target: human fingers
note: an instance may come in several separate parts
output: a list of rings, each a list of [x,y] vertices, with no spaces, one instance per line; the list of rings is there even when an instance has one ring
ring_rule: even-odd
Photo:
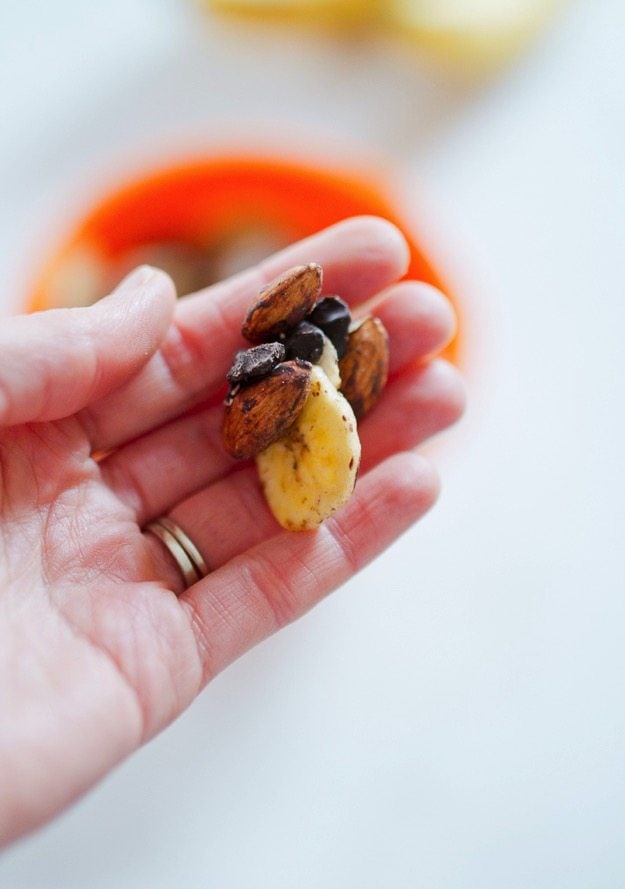
[[[346,581],[389,545],[427,511],[436,499],[438,488],[437,478],[429,463],[414,453],[395,454],[364,477],[347,505],[314,532],[281,532],[249,549],[182,593],[180,601],[187,610],[195,633],[206,682],[249,648],[279,628],[302,615],[331,591]]]
[[[465,405],[465,388],[458,370],[448,362],[441,359],[436,359],[403,374],[389,383],[384,396],[369,415],[359,425],[363,445],[362,452],[361,470],[365,471],[396,451],[410,449],[422,443],[456,422],[463,413]]]
[[[240,326],[249,302],[263,285],[291,266],[311,261],[319,262],[324,268],[324,292],[338,292],[354,304],[369,298],[404,273],[408,262],[408,249],[404,238],[394,226],[381,219],[362,217],[340,223],[277,254],[253,269],[190,297],[180,300],[175,311],[173,323],[159,350],[137,377],[81,414],[95,450],[109,450],[177,416],[198,402],[206,399],[220,388],[234,351],[244,345],[240,332]]]
[[[398,451],[410,450],[458,419],[464,400],[462,385],[456,371],[444,362],[436,362],[393,381],[386,404],[389,409],[377,416],[377,409],[361,423],[362,458],[357,489],[367,472]],[[281,530],[266,503],[255,467],[247,466],[216,481],[167,510],[170,516],[195,542],[207,564],[213,569]],[[154,519],[161,512],[155,512],[145,519]]]
[[[168,510],[198,489],[209,484],[231,470],[234,464],[225,452],[221,440],[223,406],[219,404],[172,422],[117,450],[101,464],[101,471],[109,486],[136,511],[141,524]],[[363,441],[363,465],[369,466],[389,453],[386,444],[392,445],[392,437],[398,435],[406,447],[411,447],[442,427],[454,418],[463,396],[453,388],[462,389],[456,376],[445,385],[445,372],[419,374],[415,388],[413,377],[400,386],[392,380],[373,414],[360,424]],[[390,342],[391,374],[399,374],[403,368],[409,368],[436,348],[442,348],[453,332],[454,318],[445,298],[433,289],[414,282],[406,282],[390,288],[381,296],[375,308],[387,327]],[[383,419],[375,420],[384,405]],[[455,376],[451,367],[446,376]],[[368,461],[368,453],[377,455]]]
[[[4,322],[0,334],[0,425],[59,419],[77,412],[92,400],[97,400],[135,374],[150,358],[158,347],[169,325],[175,302],[175,292],[171,279],[161,271],[145,266],[130,274],[112,294],[90,307],[52,310],[13,317]]]
[[[389,287],[371,299],[358,306],[355,313],[356,318],[371,314],[380,319],[389,333],[390,342],[389,357],[389,373],[392,377],[415,361],[421,361],[440,352],[452,339],[456,331],[457,320],[450,301],[437,289],[426,283],[417,281],[403,281]]]
[[[174,505],[204,486],[212,483],[237,466],[237,462],[227,454],[223,446],[221,431],[224,407],[219,403],[175,420],[123,447],[101,461],[100,468],[103,480],[121,500],[133,509],[140,525],[167,511]]]

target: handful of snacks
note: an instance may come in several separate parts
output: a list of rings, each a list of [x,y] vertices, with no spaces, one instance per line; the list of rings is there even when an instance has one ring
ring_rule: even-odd
[[[243,336],[254,345],[237,353],[226,378],[230,384],[223,425],[223,443],[227,452],[239,459],[255,459],[264,492],[271,511],[282,526],[293,531],[314,529],[349,499],[355,485],[361,450],[356,423],[377,403],[388,377],[388,338],[382,323],[372,316],[353,322],[347,304],[337,296],[322,296],[322,267],[314,263],[291,269],[264,288],[249,309],[242,325]]]

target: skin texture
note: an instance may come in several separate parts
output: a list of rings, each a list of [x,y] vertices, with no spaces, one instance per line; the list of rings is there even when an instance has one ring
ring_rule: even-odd
[[[413,449],[461,415],[464,396],[456,371],[444,362],[428,360],[451,338],[455,322],[447,300],[430,288],[414,282],[394,284],[406,268],[407,248],[400,234],[385,221],[364,217],[342,223],[265,261],[261,266],[178,302],[167,275],[144,266],[95,307],[53,311],[6,320],[0,332],[0,741],[0,841],[3,845],[47,821],[182,712],[213,676],[258,641],[298,617],[385,548],[433,504],[438,490],[436,474]],[[262,286],[290,266],[311,261],[323,264],[326,290],[341,293],[357,312],[374,309],[389,330],[391,354],[391,380],[379,404],[360,426],[363,449],[362,473],[352,500],[315,533],[291,534],[280,529],[266,508],[253,468],[234,463],[219,444],[224,378],[235,350],[243,345],[238,329],[248,304]],[[188,532],[212,569],[209,576],[185,592],[179,573],[160,542],[140,530],[146,522],[167,512]]]

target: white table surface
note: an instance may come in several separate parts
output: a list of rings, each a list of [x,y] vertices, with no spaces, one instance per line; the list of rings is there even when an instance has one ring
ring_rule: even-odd
[[[307,617],[240,660],[208,688],[187,714],[54,823],[0,857],[1,889],[163,889],[173,887],[224,889],[620,889],[625,883],[625,482],[625,291],[625,5],[619,0],[580,1],[513,71],[480,90],[431,71],[387,46],[217,26],[182,0],[111,0],[38,2],[2,4],[0,36],[0,191],[0,264],[5,312],[15,309],[33,264],[74,213],[75,189],[142,152],[213,140],[232,127],[266,136],[285,126],[382,150],[433,195],[462,249],[455,253],[466,277],[466,369],[472,407],[463,423],[430,449],[443,474],[443,496],[434,511],[378,561]]]

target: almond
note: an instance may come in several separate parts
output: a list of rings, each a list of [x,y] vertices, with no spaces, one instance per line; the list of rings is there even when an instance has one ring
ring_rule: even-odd
[[[338,364],[341,380],[341,391],[351,405],[357,418],[360,418],[370,411],[378,400],[387,381],[389,360],[388,335],[381,321],[373,317],[368,317],[351,329],[349,334],[346,353]]]
[[[249,309],[242,326],[242,335],[254,344],[277,339],[288,330],[295,327],[313,308],[321,292],[322,284],[322,267],[315,262],[295,267],[285,273],[262,289],[258,297]]]
[[[237,459],[248,459],[254,457],[282,435],[296,419],[304,404],[310,388],[311,364],[296,360],[280,363],[266,376],[256,382],[241,387],[231,398],[226,406],[222,432],[223,443],[227,452]]]

